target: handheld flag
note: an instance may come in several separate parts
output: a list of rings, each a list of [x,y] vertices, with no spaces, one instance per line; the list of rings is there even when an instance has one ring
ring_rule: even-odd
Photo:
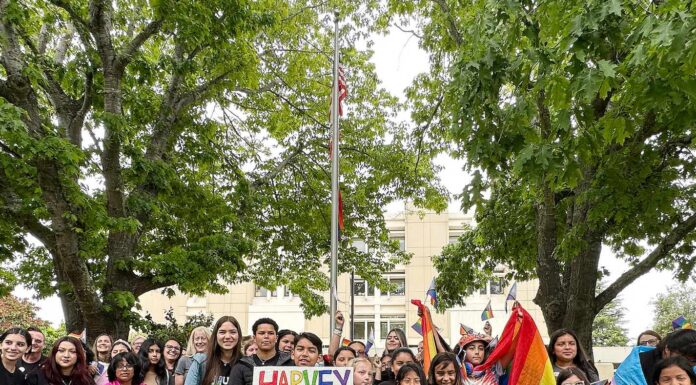
[[[484,321],[485,321],[494,317],[491,304],[491,300],[490,299],[486,307],[483,311],[481,315],[481,320]]]
[[[433,278],[429,287],[426,293],[426,299],[430,298],[430,302],[432,306],[437,307],[438,301],[435,285],[435,278]]]
[[[437,349],[435,343],[433,325],[429,309],[419,300],[412,299],[411,303],[417,306],[422,314],[421,318],[423,341],[423,366],[424,372],[428,373],[429,371],[431,361],[437,353]]]
[[[366,343],[365,352],[366,355],[374,344],[374,338],[375,340],[374,333],[374,329],[371,329]]]
[[[508,294],[505,301],[505,311],[507,315],[508,310],[507,309],[507,302],[513,300],[511,301],[516,301],[517,294],[516,281],[512,286],[509,293]]]
[[[506,368],[509,375],[508,385],[555,385],[556,383],[551,363],[541,336],[531,316],[519,304],[512,308],[512,313],[503,331],[497,346],[490,355],[485,364],[476,367],[473,371],[481,371],[489,369],[494,365],[500,364],[502,368]]]
[[[342,341],[342,346],[349,346],[352,341],[351,340],[347,338],[343,338]]]
[[[613,385],[648,385],[641,366],[639,354],[647,351],[654,350],[656,347],[640,346],[635,346],[629,355],[619,366],[614,373],[611,383]]]
[[[417,333],[422,336],[423,335],[422,328],[422,323],[420,318],[419,317],[418,321],[411,326],[413,330]]]
[[[465,336],[463,335],[474,334],[474,332],[473,328],[467,326],[461,323],[460,324],[460,335]]]
[[[682,315],[679,316],[679,317],[672,321],[672,324],[673,330],[684,329],[691,329],[692,327],[691,323],[687,322],[686,318]]]

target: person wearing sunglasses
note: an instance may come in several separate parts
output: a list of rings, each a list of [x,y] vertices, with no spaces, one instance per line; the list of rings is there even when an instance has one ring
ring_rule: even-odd
[[[590,382],[587,377],[585,373],[580,369],[576,367],[568,367],[560,371],[556,380],[556,385],[590,385]]]
[[[662,338],[657,332],[650,330],[646,330],[639,335],[637,341],[637,346],[650,346],[654,347],[658,345]]]
[[[141,385],[143,382],[142,367],[141,360],[134,353],[128,352],[123,352],[114,356],[107,370],[108,374],[109,382],[107,385]]]

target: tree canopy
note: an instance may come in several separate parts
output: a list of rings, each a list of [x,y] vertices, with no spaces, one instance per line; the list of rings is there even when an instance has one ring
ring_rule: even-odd
[[[675,285],[670,287],[667,292],[656,295],[651,304],[654,306],[654,317],[652,329],[664,337],[673,330],[672,321],[676,319],[680,316],[684,316],[687,322],[691,323],[693,328],[696,321],[696,296],[693,285]]]
[[[329,251],[330,196],[328,164],[329,110],[333,17],[325,4],[308,1],[140,1],[0,0],[0,255],[6,290],[20,280],[44,296],[59,293],[69,331],[87,326],[91,337],[104,331],[123,338],[137,315],[131,311],[141,293],[174,286],[186,293],[222,292],[229,283],[252,280],[269,289],[284,283],[301,298],[308,317],[326,311],[321,294],[329,289],[323,267]],[[336,6],[341,18],[341,53],[348,80],[347,114],[342,122],[342,185],[346,227],[340,271],[352,270],[372,283],[385,284],[380,273],[391,268],[396,260],[408,259],[388,237],[381,209],[396,199],[410,199],[420,206],[442,209],[446,203],[444,189],[437,184],[431,157],[413,153],[414,141],[407,126],[393,119],[401,107],[396,99],[379,87],[368,49],[358,49],[379,13],[373,4],[341,3]],[[367,254],[350,247],[350,238],[363,238],[370,247]],[[39,245],[26,241],[29,234]]]
[[[436,0],[426,1],[391,1],[385,17],[418,35],[422,47],[430,54],[431,70],[418,78],[408,91],[414,119],[421,125],[419,147],[422,153],[451,150],[450,155],[466,160],[466,171],[474,176],[460,196],[465,210],[475,206],[475,226],[434,260],[439,273],[437,287],[444,307],[457,304],[474,288],[481,287],[496,265],[505,265],[514,279],[539,278],[540,285],[535,300],[541,308],[550,331],[564,326],[577,330],[586,349],[591,352],[591,329],[594,317],[635,279],[653,268],[675,269],[680,280],[692,276],[696,220],[694,133],[696,113],[696,19],[690,2],[670,1],[584,0],[580,1]],[[631,265],[623,275],[609,279],[607,288],[596,294],[597,283],[609,273],[598,262],[603,245]]]

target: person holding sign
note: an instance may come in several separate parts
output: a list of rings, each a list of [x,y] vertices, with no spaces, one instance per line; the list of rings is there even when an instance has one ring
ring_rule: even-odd
[[[265,366],[295,366],[289,354],[277,350],[276,346],[278,327],[277,323],[273,320],[269,318],[260,318],[252,326],[253,337],[257,345],[257,351],[254,355],[242,357],[232,369],[227,385],[252,385],[254,373],[254,367]]]
[[[295,347],[292,356],[296,366],[305,367],[311,367],[316,366],[317,363],[322,354],[322,340],[316,335],[309,332],[303,332],[298,335]]]

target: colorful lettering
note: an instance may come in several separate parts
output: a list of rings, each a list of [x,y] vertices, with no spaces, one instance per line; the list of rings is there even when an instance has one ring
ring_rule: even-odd
[[[276,385],[277,383],[278,372],[273,370],[272,375],[272,380],[270,381],[265,381],[265,376],[267,372],[262,370],[259,374],[259,384],[257,385]]]
[[[318,371],[319,375],[319,385],[333,385],[333,381],[329,380],[330,381],[325,381],[324,379],[324,375],[331,374],[332,371],[330,369],[328,370],[320,370]]]
[[[345,376],[346,377],[342,378],[339,370],[334,370],[335,377],[339,380],[340,384],[341,385],[348,385],[348,380],[350,376],[350,371],[343,371]]]
[[[298,385],[302,382],[303,376],[302,377],[302,372],[295,370],[294,369],[291,373],[290,380],[290,385]]]

